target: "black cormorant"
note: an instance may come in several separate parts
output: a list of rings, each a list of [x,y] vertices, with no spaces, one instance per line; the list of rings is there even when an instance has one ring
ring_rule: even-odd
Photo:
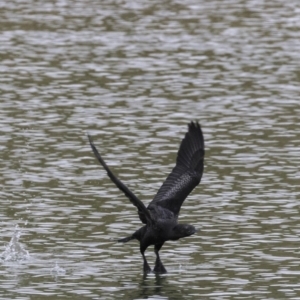
[[[167,273],[160,259],[159,251],[165,242],[169,240],[175,240],[195,234],[196,230],[194,226],[186,224],[178,224],[178,217],[181,206],[186,198],[190,193],[200,182],[203,173],[204,163],[204,140],[201,128],[198,122],[191,122],[188,126],[188,131],[182,141],[177,156],[176,164],[172,171],[160,188],[148,207],[129,190],[127,186],[120,181],[111,171],[104,161],[94,145],[92,138],[88,135],[89,141],[92,149],[96,157],[107,173],[110,178],[138,210],[139,218],[145,225],[128,237],[117,240],[120,242],[125,242],[136,239],[140,242],[140,249],[143,259],[143,269],[146,274],[152,271],[149,266],[144,253],[148,246],[153,245],[156,256],[155,266],[153,271],[156,273]]]

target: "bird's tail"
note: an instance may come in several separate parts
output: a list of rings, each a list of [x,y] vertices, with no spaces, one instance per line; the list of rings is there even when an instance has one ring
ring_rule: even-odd
[[[119,239],[116,241],[126,243],[127,242],[136,238],[132,235],[130,236],[125,238]]]

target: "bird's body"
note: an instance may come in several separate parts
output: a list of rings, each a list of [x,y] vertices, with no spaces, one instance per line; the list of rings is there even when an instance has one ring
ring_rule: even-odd
[[[165,273],[166,271],[160,259],[158,252],[166,241],[170,240],[174,240],[194,234],[197,230],[191,225],[178,223],[178,216],[182,203],[189,194],[199,183],[201,179],[203,171],[204,155],[204,140],[200,125],[198,123],[190,122],[189,129],[181,143],[178,153],[175,166],[159,190],[154,198],[147,207],[112,173],[102,158],[94,145],[90,135],[89,138],[90,144],[95,155],[98,160],[102,165],[110,178],[116,185],[129,199],[137,208],[140,219],[145,225],[128,237],[117,240],[120,242],[127,242],[136,238],[140,243],[140,249],[144,262],[144,272],[148,273],[152,270],[149,266],[144,254],[149,245],[153,245],[156,256],[156,261],[154,271],[156,273]]]

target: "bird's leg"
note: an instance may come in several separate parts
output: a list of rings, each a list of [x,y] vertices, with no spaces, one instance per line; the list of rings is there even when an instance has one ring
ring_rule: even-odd
[[[160,259],[159,252],[159,251],[163,245],[163,243],[159,244],[156,244],[154,250],[156,255],[156,259],[154,271],[156,273],[162,274],[167,273],[167,272]]]
[[[143,257],[143,269],[144,273],[150,273],[151,271],[151,269],[147,261],[144,253],[146,249],[145,247],[140,247],[140,251]]]

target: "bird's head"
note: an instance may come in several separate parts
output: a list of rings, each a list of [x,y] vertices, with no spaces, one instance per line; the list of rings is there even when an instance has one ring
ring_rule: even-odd
[[[197,231],[194,226],[187,224],[177,224],[172,230],[171,240],[177,240],[181,238],[189,236],[193,234]]]

